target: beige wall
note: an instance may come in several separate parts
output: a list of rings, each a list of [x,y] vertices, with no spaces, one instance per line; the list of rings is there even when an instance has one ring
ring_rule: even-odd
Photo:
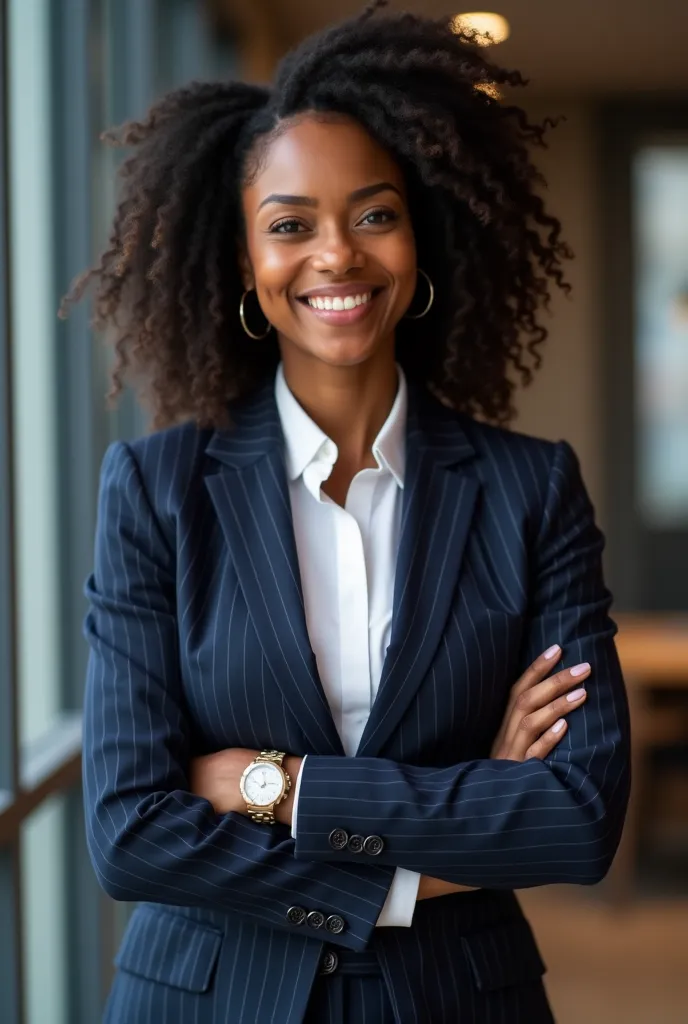
[[[539,121],[548,115],[565,114],[568,119],[549,132],[549,150],[535,150],[535,157],[548,182],[546,197],[551,211],[562,220],[564,236],[575,252],[577,258],[566,265],[566,273],[573,287],[571,298],[557,292],[553,299],[551,320],[544,320],[552,333],[543,347],[544,359],[542,368],[531,386],[520,392],[517,402],[519,415],[514,424],[515,429],[556,440],[563,438],[572,444],[580,458],[584,476],[600,520],[604,524],[604,471],[600,442],[603,420],[603,400],[600,359],[602,340],[600,327],[599,240],[597,232],[595,160],[590,107],[583,101],[569,100],[538,101],[529,105],[530,116]]]

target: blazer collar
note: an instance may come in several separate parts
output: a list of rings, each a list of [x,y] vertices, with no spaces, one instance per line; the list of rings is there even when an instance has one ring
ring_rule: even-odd
[[[275,377],[275,399],[285,439],[285,461],[288,478],[293,481],[299,478],[310,463],[315,459],[323,445],[330,439],[299,403],[287,385],[281,362]],[[373,453],[378,463],[392,473],[399,487],[403,489],[405,461],[405,437],[408,405],[407,384],[402,368],[397,364],[398,376],[398,388],[393,405],[372,446]]]
[[[275,397],[275,385],[272,378],[245,399],[229,406],[233,421],[231,426],[213,432],[206,447],[206,454],[229,466],[240,468],[254,463],[274,450],[285,451],[285,437]],[[462,425],[462,417],[444,406],[423,387],[407,379],[407,411],[404,449],[406,460],[412,450],[427,451],[436,462],[443,465],[455,464],[472,457],[474,449]]]

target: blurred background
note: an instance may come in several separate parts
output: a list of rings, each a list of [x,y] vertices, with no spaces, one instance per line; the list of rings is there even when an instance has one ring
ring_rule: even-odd
[[[609,878],[595,888],[551,887],[521,893],[549,968],[546,981],[559,1024],[677,1024],[688,1020],[688,223],[688,5],[685,0],[575,0],[494,0],[510,34],[494,48],[495,60],[522,70],[532,83],[516,97],[534,117],[566,115],[537,158],[548,181],[549,201],[578,257],[568,270],[574,297],[555,296],[543,371],[519,400],[518,429],[574,444],[607,539],[607,572],[620,628],[618,642],[631,699],[634,730],[634,788],[623,844]],[[60,297],[105,242],[114,201],[113,180],[120,154],[98,141],[105,127],[143,114],[155,96],[189,79],[231,76],[265,81],[284,50],[310,31],[360,8],[358,0],[3,0],[0,4],[0,821],[0,1018],[4,1024],[95,1024],[111,978],[111,962],[129,909],[99,892],[84,847],[80,789],[80,711],[87,653],[81,630],[85,607],[81,586],[91,569],[99,463],[109,441],[143,434],[148,424],[129,396],[115,413],[105,410],[108,356],[90,330],[85,305],[64,324],[55,317]],[[459,15],[440,0],[407,0],[406,9]]]

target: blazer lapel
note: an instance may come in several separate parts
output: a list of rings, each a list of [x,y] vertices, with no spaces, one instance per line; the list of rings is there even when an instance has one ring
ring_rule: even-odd
[[[343,755],[344,751],[318,673],[316,660],[308,635],[282,446],[283,438],[271,383],[242,408],[233,411],[234,427],[214,432],[205,452],[223,464],[219,472],[206,477],[206,483],[224,533],[245,599],[267,662],[284,696],[287,706],[299,723],[313,753]]]
[[[442,637],[456,587],[462,558],[480,485],[460,464],[474,453],[456,415],[433,400],[410,388],[405,479],[401,535],[395,576],[392,629],[377,695],[357,751],[357,756],[377,756],[400,722],[429,668]]]

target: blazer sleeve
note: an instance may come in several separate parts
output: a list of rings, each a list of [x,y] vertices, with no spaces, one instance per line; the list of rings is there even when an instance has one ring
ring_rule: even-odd
[[[563,646],[562,668],[587,660],[592,666],[586,703],[569,716],[566,736],[546,759],[523,762],[478,759],[439,769],[400,764],[387,759],[308,756],[301,783],[296,857],[343,862],[353,857],[347,850],[334,854],[327,837],[334,827],[363,835],[378,833],[385,843],[377,862],[403,867],[457,883],[499,889],[558,883],[595,884],[610,868],[620,838],[630,787],[630,734],[627,699],[614,641],[616,627],[608,616],[611,598],[603,583],[601,560],[604,539],[594,522],[593,510],[581,478],[577,458],[566,442],[555,445],[543,515],[533,552],[532,598],[522,667],[555,642]]]
[[[90,604],[83,629],[90,646],[84,710],[83,778],[88,848],[98,878],[105,891],[116,900],[138,900],[221,909],[268,927],[304,931],[303,922],[292,924],[288,911],[295,906],[343,917],[346,928],[339,935],[327,931],[327,940],[358,951],[367,945],[391,884],[395,869],[382,865],[338,865],[294,859],[295,844],[286,825],[261,826],[238,814],[216,815],[210,802],[189,792],[187,774],[190,745],[190,722],[182,691],[175,598],[175,555],[151,507],[131,448],[117,441],[107,449],[102,465],[93,572],[84,585]]]

